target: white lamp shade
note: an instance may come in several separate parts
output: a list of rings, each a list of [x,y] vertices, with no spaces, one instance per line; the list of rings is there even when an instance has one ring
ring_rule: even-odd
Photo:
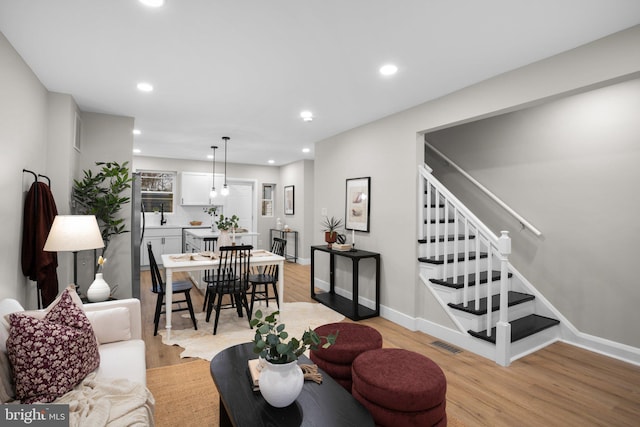
[[[56,215],[43,249],[44,251],[53,252],[77,251],[100,248],[104,247],[104,243],[95,215]]]

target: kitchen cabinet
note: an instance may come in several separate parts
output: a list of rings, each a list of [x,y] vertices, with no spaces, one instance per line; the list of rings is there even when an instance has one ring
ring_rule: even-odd
[[[152,250],[157,263],[160,265],[162,264],[161,255],[166,254],[174,254],[182,252],[182,228],[177,228],[170,227],[166,228],[150,228],[146,229],[144,238],[140,250],[141,266],[149,266],[150,263],[148,254],[147,245],[150,242],[152,246]]]
[[[197,206],[220,205],[224,205],[224,199],[219,193],[223,186],[224,182],[224,176],[219,174],[215,174],[215,187],[218,192],[218,196],[214,199],[210,198],[210,193],[212,185],[212,174],[208,173],[188,172],[182,172],[180,186],[181,189],[180,204],[184,206]]]

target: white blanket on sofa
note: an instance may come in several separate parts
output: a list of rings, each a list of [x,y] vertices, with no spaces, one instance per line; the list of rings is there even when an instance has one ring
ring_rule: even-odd
[[[95,372],[90,374],[79,384],[73,389],[58,399],[53,403],[69,404],[70,420],[70,426],[111,426],[115,427],[126,426],[154,426],[153,414],[155,401],[152,395],[144,385],[124,379],[108,380],[97,378]]]

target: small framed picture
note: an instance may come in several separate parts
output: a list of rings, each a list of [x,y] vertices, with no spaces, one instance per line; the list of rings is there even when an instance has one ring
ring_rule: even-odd
[[[369,232],[370,200],[370,177],[361,177],[361,178],[346,179],[346,209],[345,216],[346,220],[345,229]]]
[[[294,213],[295,202],[294,187],[293,185],[284,187],[284,215],[293,215]]]

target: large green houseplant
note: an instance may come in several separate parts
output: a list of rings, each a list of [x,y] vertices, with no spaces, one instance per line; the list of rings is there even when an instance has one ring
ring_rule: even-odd
[[[105,254],[112,236],[128,232],[125,225],[125,219],[117,216],[123,206],[130,202],[130,197],[123,195],[123,192],[131,187],[132,178],[129,174],[128,161],[121,164],[117,162],[95,162],[96,166],[101,167],[95,175],[91,170],[83,170],[83,180],[74,180],[72,192],[72,198],[75,203],[75,213],[86,215],[95,215],[99,225],[105,246],[102,251],[103,256]]]

